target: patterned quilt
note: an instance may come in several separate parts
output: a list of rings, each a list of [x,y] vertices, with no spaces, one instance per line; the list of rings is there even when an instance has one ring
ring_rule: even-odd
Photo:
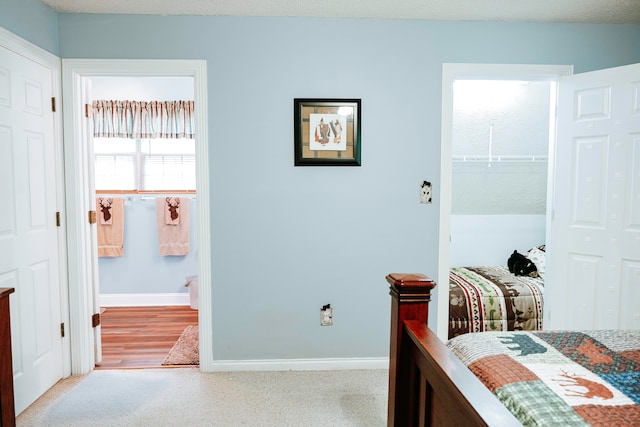
[[[510,272],[506,266],[487,266],[485,267],[459,267],[450,269],[450,277],[449,338],[471,332],[525,330],[538,330],[542,329],[543,296],[544,282],[542,278],[534,278],[526,276],[516,276]]]
[[[451,340],[446,344],[462,361],[525,426],[640,426],[640,331],[534,331],[519,331],[515,332],[493,332],[462,335]]]

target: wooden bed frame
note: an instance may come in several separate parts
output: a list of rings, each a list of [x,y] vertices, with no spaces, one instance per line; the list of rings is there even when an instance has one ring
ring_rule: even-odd
[[[520,426],[522,425],[503,405],[446,346],[427,326],[428,306],[431,291],[435,286],[434,281],[422,274],[409,274],[393,273],[386,276],[392,297],[391,316],[388,418],[388,426],[406,427],[411,426]]]

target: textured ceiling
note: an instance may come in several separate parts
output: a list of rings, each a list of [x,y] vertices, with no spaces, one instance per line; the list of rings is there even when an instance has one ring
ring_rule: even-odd
[[[510,21],[521,22],[589,22],[612,23],[640,23],[640,0],[41,0],[45,4],[62,13],[91,13],[239,16],[275,16],[300,17],[357,18],[452,20]]]

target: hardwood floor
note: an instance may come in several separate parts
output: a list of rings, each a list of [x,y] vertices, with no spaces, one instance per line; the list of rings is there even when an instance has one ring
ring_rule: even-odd
[[[101,317],[102,339],[102,362],[96,365],[96,369],[149,368],[155,368],[162,367],[162,362],[187,325],[198,325],[198,311],[192,309],[188,306],[163,306],[161,307],[109,307],[103,310]]]

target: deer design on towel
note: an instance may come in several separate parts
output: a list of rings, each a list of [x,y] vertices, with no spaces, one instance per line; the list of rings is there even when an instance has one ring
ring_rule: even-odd
[[[101,198],[99,199],[100,209],[103,216],[102,224],[109,224],[112,217],[110,210],[111,211],[113,200],[112,198]]]
[[[178,211],[180,204],[180,200],[179,198],[175,198],[167,197],[166,199],[167,207],[170,213],[171,220],[174,221],[179,217],[179,213]]]

